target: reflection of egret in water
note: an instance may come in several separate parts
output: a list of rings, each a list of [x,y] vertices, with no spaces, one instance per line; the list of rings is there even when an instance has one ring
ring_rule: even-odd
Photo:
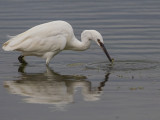
[[[100,82],[100,85],[94,89],[93,88],[90,81],[87,81],[85,76],[71,75],[61,75],[57,73],[54,72],[54,71],[47,67],[47,71],[44,73],[26,73],[23,71],[23,67],[20,67],[19,70],[20,73],[21,71],[21,75],[18,80],[8,81],[6,81],[4,86],[12,93],[14,94],[18,94],[23,96],[27,96],[29,98],[25,98],[25,101],[28,103],[35,103],[46,104],[63,105],[74,102],[74,92],[75,88],[80,87],[81,89],[82,95],[84,100],[87,101],[94,101],[99,100],[100,94],[101,96],[102,87],[104,87],[105,83],[108,79],[109,74],[106,75],[106,79],[102,82]]]

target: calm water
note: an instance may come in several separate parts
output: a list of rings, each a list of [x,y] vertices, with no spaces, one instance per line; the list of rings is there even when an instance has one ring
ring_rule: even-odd
[[[34,57],[26,57],[30,65],[22,66],[18,63],[17,58],[20,53],[16,52],[4,52],[0,47],[0,119],[5,120],[83,120],[160,120],[159,110],[160,112],[160,73],[159,75],[160,67],[160,0],[97,0],[88,1],[84,0],[67,0],[0,0],[0,42],[1,46],[8,38],[5,36],[9,35],[13,36],[22,32],[36,25],[55,20],[64,20],[69,22],[73,27],[77,38],[79,38],[82,31],[86,29],[96,29],[103,35],[105,44],[110,54],[115,60],[113,65],[109,64],[106,57],[100,48],[94,42],[89,50],[81,52],[65,51],[55,57],[48,68],[45,65],[45,61],[42,59]]]

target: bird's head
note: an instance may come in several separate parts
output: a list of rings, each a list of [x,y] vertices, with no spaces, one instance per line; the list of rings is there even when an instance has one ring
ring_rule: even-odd
[[[85,31],[84,30],[84,34],[86,32],[88,34],[86,34],[89,40],[91,40],[95,41],[98,45],[99,46],[100,46],[108,58],[110,62],[113,62],[113,58],[112,60],[105,46],[104,45],[103,37],[102,36],[98,31],[94,30],[87,30]]]

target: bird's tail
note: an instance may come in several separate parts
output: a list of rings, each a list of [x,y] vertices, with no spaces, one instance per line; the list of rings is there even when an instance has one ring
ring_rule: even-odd
[[[12,51],[13,49],[14,48],[10,47],[9,43],[11,42],[9,41],[5,42],[2,46],[2,49],[6,51]]]
[[[15,36],[6,35],[8,36],[6,37],[10,39],[9,40],[5,42],[2,46],[2,49],[6,51],[13,51],[13,46],[12,48],[10,44],[12,41],[14,37],[15,39]]]

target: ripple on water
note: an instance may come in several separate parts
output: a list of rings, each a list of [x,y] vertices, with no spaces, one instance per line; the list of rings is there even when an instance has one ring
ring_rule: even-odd
[[[121,71],[130,71],[141,70],[145,70],[154,69],[159,66],[159,62],[152,61],[138,60],[126,60],[122,61],[116,61],[112,64],[108,63],[109,62],[104,62],[90,63],[86,65],[86,68],[89,69],[106,70]]]

